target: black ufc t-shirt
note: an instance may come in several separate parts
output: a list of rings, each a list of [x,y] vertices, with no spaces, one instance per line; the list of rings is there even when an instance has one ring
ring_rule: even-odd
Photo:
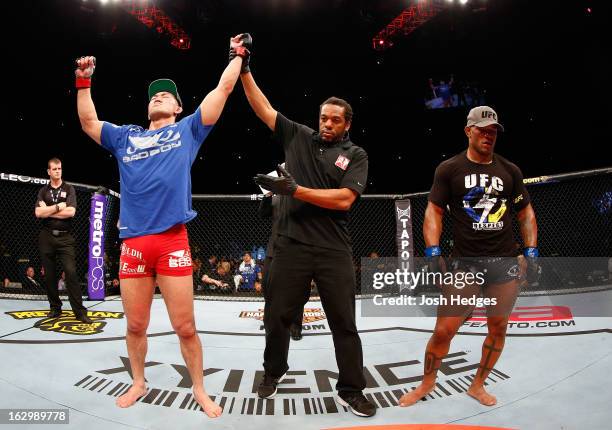
[[[308,127],[289,120],[278,112],[273,135],[273,139],[283,145],[285,156],[285,166],[300,186],[316,189],[332,189],[349,188],[361,195],[367,183],[368,165],[368,157],[366,151],[355,145],[347,138],[330,145],[318,138],[318,133]],[[347,226],[349,218],[348,211],[330,210],[287,196],[281,196],[278,207],[278,234],[287,236],[303,243],[321,247],[342,250],[351,250],[351,241]]]
[[[481,164],[470,161],[467,157],[467,150],[440,164],[436,170],[432,187],[429,196],[429,201],[442,208],[449,207],[453,225],[453,257],[518,256],[518,245],[514,239],[512,228],[512,209],[519,211],[529,204],[530,198],[524,186],[522,173],[518,167],[501,156],[494,154],[491,164]]]
[[[56,188],[52,187],[50,183],[40,189],[37,196],[36,203],[36,207],[38,207],[40,201],[44,201],[47,206],[54,206],[59,203],[65,202],[67,207],[74,207],[76,210],[77,203],[75,190],[73,186],[62,181],[60,187]],[[42,219],[42,225],[49,229],[54,230],[70,231],[72,218],[60,219],[50,217]]]

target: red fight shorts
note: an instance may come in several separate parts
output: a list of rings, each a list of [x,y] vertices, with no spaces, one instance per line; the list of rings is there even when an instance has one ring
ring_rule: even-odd
[[[121,251],[119,275],[120,279],[131,278],[153,277],[157,274],[168,276],[192,276],[192,261],[188,239],[187,230],[184,224],[178,224],[173,227],[161,233],[125,239],[122,244]]]

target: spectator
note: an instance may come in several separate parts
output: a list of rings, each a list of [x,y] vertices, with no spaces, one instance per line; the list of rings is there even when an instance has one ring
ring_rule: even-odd
[[[262,276],[261,269],[252,258],[251,253],[246,251],[243,256],[243,260],[238,269],[235,278],[236,288],[242,290],[251,291],[256,290],[256,283],[261,283]],[[261,286],[259,286],[257,290],[261,290]]]
[[[204,283],[207,288],[213,290],[217,290],[217,289],[229,291],[233,289],[234,281],[231,274],[231,267],[229,262],[225,261],[220,263],[210,274],[204,274],[201,279]]]
[[[210,255],[207,260],[202,263],[202,267],[201,270],[203,274],[208,274],[213,273],[216,269],[219,262],[217,256],[215,255]]]
[[[58,291],[64,291],[66,290],[66,286],[65,282],[66,278],[66,275],[64,271],[62,271],[60,279],[58,281]]]
[[[25,276],[23,280],[23,285],[25,288],[29,288],[31,290],[39,290],[43,288],[40,282],[39,281],[35,279],[35,271],[33,267],[32,266],[28,266],[25,272]]]
[[[106,287],[111,287],[115,281],[118,283],[118,271],[119,273],[118,258],[110,258],[105,251],[103,257],[104,269],[105,283]]]
[[[440,98],[442,102],[442,107],[449,107],[453,106],[453,103],[451,89],[454,83],[454,77],[452,74],[448,83],[445,81],[440,81],[439,85],[435,86],[433,83],[433,79],[429,78],[429,84],[435,99],[436,98]]]

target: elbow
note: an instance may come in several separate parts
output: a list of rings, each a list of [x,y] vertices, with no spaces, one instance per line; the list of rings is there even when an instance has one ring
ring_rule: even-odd
[[[344,211],[349,211],[352,205],[352,200],[350,199],[342,199],[344,200],[340,200],[337,204],[337,210]]]
[[[89,135],[93,132],[93,130],[91,124],[92,123],[85,119],[80,119],[81,127],[82,131]]]
[[[341,198],[336,201],[336,209],[342,211],[349,211],[356,199],[358,194],[354,191],[349,189],[343,189],[344,192]]]
[[[219,91],[220,91],[228,97],[233,91],[235,84],[235,83],[228,80],[229,81],[224,81],[220,83],[218,87]]]

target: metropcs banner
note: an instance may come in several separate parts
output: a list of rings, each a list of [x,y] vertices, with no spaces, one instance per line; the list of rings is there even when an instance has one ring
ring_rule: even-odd
[[[104,231],[108,202],[107,196],[100,193],[94,193],[91,200],[89,239],[88,252],[88,295],[90,300],[103,300],[105,296],[104,256]]]

